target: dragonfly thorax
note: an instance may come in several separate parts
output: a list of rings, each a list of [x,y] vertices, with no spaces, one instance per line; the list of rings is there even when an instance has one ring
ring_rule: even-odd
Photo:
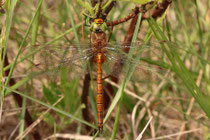
[[[98,48],[101,47],[105,47],[107,43],[106,40],[106,34],[103,32],[91,32],[91,41],[90,39],[91,43],[90,41],[92,47]]]
[[[103,32],[91,32],[91,39],[90,41],[94,56],[94,62],[96,62],[96,63],[100,61],[102,64],[105,61],[106,57],[105,58],[106,49],[106,47],[105,49],[107,43],[106,40],[106,34]]]

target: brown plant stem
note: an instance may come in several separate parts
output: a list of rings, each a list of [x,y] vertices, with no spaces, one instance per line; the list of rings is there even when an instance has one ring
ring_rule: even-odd
[[[91,80],[89,72],[88,71],[85,75],[85,77],[83,81],[83,85],[82,96],[81,101],[84,105],[85,103],[85,107],[82,111],[82,115],[85,121],[86,120],[87,122],[91,122],[92,120],[90,116],[90,113],[88,105],[88,98],[89,92],[90,82]],[[85,127],[87,131],[91,130],[91,127],[90,127],[86,125],[85,126]]]
[[[96,3],[96,0],[92,0],[91,3],[92,3],[92,7],[95,7]]]
[[[116,4],[116,0],[113,0],[109,5],[105,11],[104,12],[102,16],[102,19],[106,19],[107,16],[111,10]]]
[[[166,10],[170,4],[171,4],[172,0],[164,0],[162,3],[158,4],[154,10],[152,10],[151,15],[154,19],[156,19],[161,16],[162,16],[162,15]]]
[[[24,118],[27,125],[28,126],[29,126],[34,122],[33,119],[30,114],[28,110],[26,108],[25,117],[26,118]],[[21,96],[20,95],[13,92],[12,93],[12,94],[19,107],[22,107],[22,104],[23,100]],[[35,140],[41,140],[41,137],[37,129],[35,128],[32,132],[32,134]],[[4,65],[5,67],[9,65],[8,58],[6,54],[5,59]],[[11,86],[16,84],[15,80],[12,78],[11,77],[9,84]],[[5,71],[5,75],[8,76],[9,74],[10,69],[9,69]],[[18,92],[18,89],[17,90]]]

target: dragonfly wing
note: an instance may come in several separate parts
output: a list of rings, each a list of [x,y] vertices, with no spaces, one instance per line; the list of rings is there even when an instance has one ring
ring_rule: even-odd
[[[107,48],[107,52],[106,54],[107,60],[106,62],[109,67],[106,69],[110,69],[111,64],[109,63],[114,63],[114,64],[111,69],[107,71],[111,72],[115,76],[122,72],[122,66],[127,64],[130,65],[134,64],[138,67],[135,68],[139,70],[137,71],[148,72],[159,73],[170,66],[167,61],[163,59],[164,52],[161,45],[163,44],[170,43],[170,45],[176,47],[175,43],[171,42],[166,42],[160,41],[162,42],[153,42],[149,43],[137,42],[130,45],[129,44],[125,45],[121,43],[116,43],[107,45],[106,50]],[[136,59],[140,54],[140,59]],[[129,54],[129,51],[131,51],[131,54]]]
[[[93,55],[92,50],[93,49],[86,45],[70,44],[71,45],[55,46],[47,46],[43,48],[40,49],[39,46],[38,46],[32,49],[39,50],[32,56],[34,57],[28,57],[27,59],[31,66],[31,68],[34,72],[51,76],[57,75],[59,71],[61,71],[64,67],[70,70],[76,69],[76,70],[78,74],[82,72],[81,68],[86,68],[87,61],[91,59]],[[26,55],[30,53],[30,49],[24,49],[24,52],[21,54],[26,54]]]
[[[133,43],[127,44],[119,42],[110,42],[106,47],[107,51],[107,55],[106,53],[107,58],[118,63],[127,63],[127,62],[131,63],[133,60],[133,58],[132,57],[128,57],[130,51],[132,51],[132,56],[134,56],[134,59],[139,53],[141,54],[141,58],[143,58],[149,55],[149,57],[153,56],[154,57],[161,57],[161,53],[165,52],[161,49],[163,49],[162,45],[167,45],[171,47],[172,47],[178,51],[190,51],[185,49],[185,46],[182,45],[182,46],[177,43],[169,41],[153,41],[145,43],[146,42],[140,41],[138,41]]]

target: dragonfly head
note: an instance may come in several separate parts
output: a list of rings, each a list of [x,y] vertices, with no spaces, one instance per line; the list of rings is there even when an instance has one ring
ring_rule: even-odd
[[[104,20],[100,18],[96,18],[95,20],[94,18],[94,23],[99,24],[103,24]]]

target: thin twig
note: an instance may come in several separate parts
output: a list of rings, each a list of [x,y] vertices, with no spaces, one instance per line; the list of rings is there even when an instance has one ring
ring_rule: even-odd
[[[137,8],[133,9],[133,13],[131,13],[127,16],[121,19],[115,20],[117,21],[107,22],[108,27],[109,26],[115,26],[128,21],[129,20],[133,18],[141,12],[143,13],[142,18],[142,20],[148,19],[149,17],[149,15],[153,17],[155,19],[156,19],[161,16],[162,16],[162,15],[166,10],[170,4],[171,4],[172,0],[164,0],[164,1],[156,6],[155,9],[150,12],[150,14],[146,12],[148,11],[142,9],[145,9],[143,8],[135,7]],[[145,5],[150,4],[152,3],[150,2],[149,2],[146,4],[142,6],[145,7]]]
[[[135,7],[135,9],[133,9],[133,13],[131,13],[127,16],[121,19],[116,20],[111,22],[107,22],[107,26],[115,26],[128,21],[129,20],[133,18],[137,15],[138,15],[140,11],[139,7]]]

